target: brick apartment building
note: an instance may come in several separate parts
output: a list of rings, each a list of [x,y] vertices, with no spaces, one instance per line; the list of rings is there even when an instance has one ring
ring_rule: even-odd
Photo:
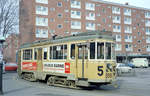
[[[37,40],[43,39],[50,38],[52,34],[57,34],[58,36],[62,36],[76,34],[83,32],[96,30],[111,31],[116,38],[116,47],[115,47],[117,58],[118,60],[122,60],[128,56],[128,58],[137,57],[145,57],[149,58],[150,56],[150,9],[142,8],[134,6],[129,5],[128,3],[124,4],[120,4],[116,3],[108,2],[101,0],[20,0],[20,32],[21,44],[22,44],[26,42],[31,42]]]
[[[3,49],[3,59],[10,63],[16,63],[16,54],[19,47],[18,36],[18,34],[10,34],[6,39],[7,46]]]

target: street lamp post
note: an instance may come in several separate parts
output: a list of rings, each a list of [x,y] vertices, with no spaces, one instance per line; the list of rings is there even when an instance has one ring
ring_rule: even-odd
[[[1,55],[0,62],[0,95],[4,94],[3,93],[3,60]],[[0,43],[2,50],[3,48],[3,44],[5,41],[5,39],[4,38],[0,38]],[[2,52],[1,53],[2,55]]]

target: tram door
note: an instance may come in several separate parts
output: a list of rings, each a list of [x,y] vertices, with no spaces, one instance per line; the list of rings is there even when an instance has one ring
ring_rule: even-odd
[[[77,66],[78,74],[78,78],[84,79],[87,78],[87,73],[86,75],[87,71],[88,57],[88,49],[86,44],[78,44],[77,50],[78,48],[77,52],[78,50],[77,63],[78,68]]]
[[[37,51],[37,71],[40,72],[41,72],[43,67],[42,66],[42,48],[38,48]]]

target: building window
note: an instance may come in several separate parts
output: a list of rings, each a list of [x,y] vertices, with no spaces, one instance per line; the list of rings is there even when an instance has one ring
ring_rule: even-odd
[[[62,24],[59,24],[58,23],[57,28],[61,29],[59,28],[62,28]]]
[[[150,45],[147,45],[146,48],[147,51],[150,52]]]
[[[121,32],[121,26],[119,25],[113,25],[113,32]]]
[[[121,36],[122,35],[118,34],[116,36],[116,41],[119,42],[121,41]]]
[[[125,47],[126,51],[132,51],[133,49],[131,44],[126,44]]]
[[[56,19],[52,18],[51,17],[50,22],[54,22],[55,20]]]
[[[145,18],[150,18],[150,12],[145,12]]]
[[[128,35],[125,35],[125,42],[132,42],[132,36]]]
[[[81,29],[81,22],[79,21],[71,21],[71,29]]]
[[[146,43],[150,43],[150,37],[146,37]]]
[[[48,7],[41,6],[37,5],[36,8],[36,14],[44,15],[48,15]]]
[[[36,31],[36,38],[48,38],[48,30],[46,29],[37,28]]]
[[[81,12],[79,11],[75,11],[71,10],[71,18],[75,18],[80,19],[81,17]]]
[[[85,6],[86,8],[84,9],[89,10],[95,10],[95,4],[93,3],[86,3]]]
[[[116,44],[115,47],[115,51],[121,51],[122,49],[122,44]]]
[[[130,26],[124,26],[124,32],[127,33],[132,33],[132,27]]]
[[[38,17],[36,17],[36,26],[48,26],[48,18]]]
[[[150,20],[145,20],[145,26],[146,26],[150,27]]]
[[[81,2],[76,0],[71,0],[71,8],[79,8],[80,10],[81,6]]]
[[[113,23],[121,23],[121,17],[119,16],[113,16],[112,19],[113,19]]]
[[[145,29],[146,35],[150,35],[150,28],[148,27],[146,27],[146,31]]]
[[[132,23],[132,19],[129,17],[124,17],[124,24],[131,24]]]
[[[124,9],[124,15],[131,16],[131,9],[125,8]]]
[[[86,29],[89,30],[95,30],[95,23],[87,22],[86,25]]]
[[[62,18],[62,14],[60,12],[58,15],[58,18]]]
[[[50,8],[50,11],[55,11],[55,8]]]
[[[58,7],[62,7],[62,2],[58,2],[57,5]]]
[[[120,14],[120,8],[118,7],[113,6],[112,9],[112,13],[115,14]]]
[[[141,52],[141,49],[138,49],[138,52]]]
[[[95,20],[95,13],[91,12],[86,12],[86,19],[89,20]]]
[[[48,0],[36,0],[36,3],[39,3],[48,4]]]

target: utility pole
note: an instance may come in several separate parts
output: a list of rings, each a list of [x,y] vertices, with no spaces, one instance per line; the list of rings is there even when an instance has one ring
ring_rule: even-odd
[[[4,94],[3,93],[3,57],[2,53],[3,47],[3,43],[5,42],[5,38],[4,37],[0,37],[0,41],[1,51],[0,49],[1,53],[0,64],[0,95]]]

